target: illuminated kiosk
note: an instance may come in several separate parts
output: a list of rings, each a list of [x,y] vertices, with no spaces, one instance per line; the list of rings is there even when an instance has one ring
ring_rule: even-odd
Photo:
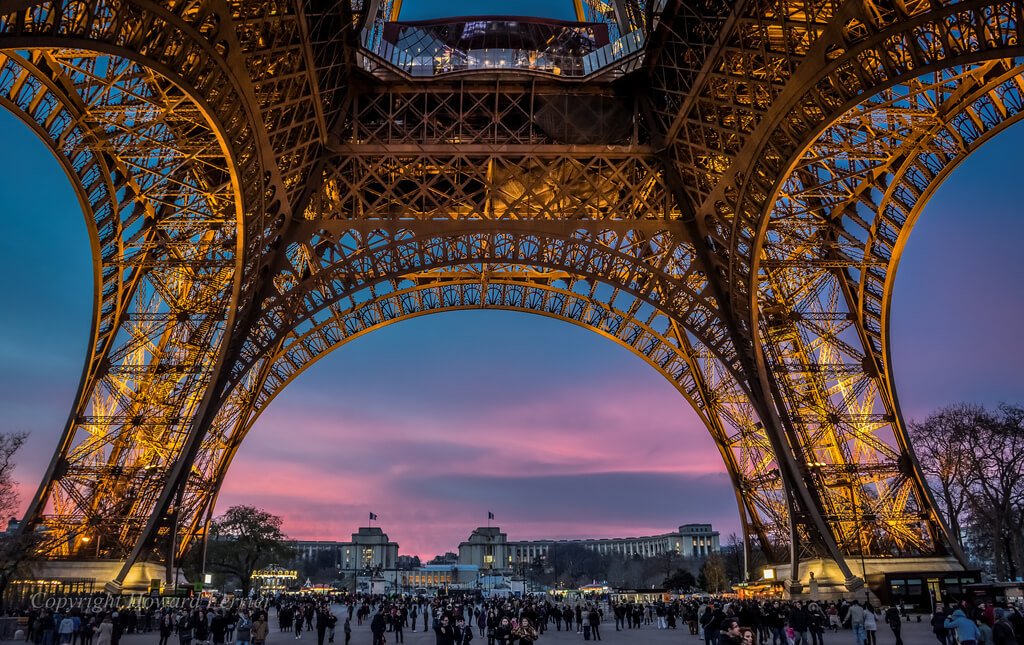
[[[273,564],[264,569],[254,572],[252,578],[258,582],[258,590],[262,592],[281,592],[286,590],[290,582],[297,581],[297,571],[283,568],[279,565]]]

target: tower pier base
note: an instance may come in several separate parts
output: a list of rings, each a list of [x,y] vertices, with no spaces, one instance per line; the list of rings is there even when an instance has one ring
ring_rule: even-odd
[[[138,562],[132,566],[122,585],[112,586],[112,582],[120,572],[125,562],[120,560],[101,560],[69,561],[52,560],[27,563],[28,575],[19,576],[39,581],[92,580],[94,591],[107,591],[111,593],[133,593],[148,592],[152,581],[158,579],[163,585],[166,581],[166,568],[163,563],[149,562]]]
[[[822,558],[801,561],[796,580],[790,575],[791,568],[788,564],[775,567],[775,578],[783,582],[788,596],[794,599],[811,600],[862,599],[867,598],[876,604],[889,602],[889,580],[898,575],[937,578],[953,572],[965,572],[964,568],[955,557],[890,558],[867,557],[862,560],[848,557],[847,562],[855,577],[850,580],[846,579],[834,561]],[[867,584],[861,585],[862,580]]]

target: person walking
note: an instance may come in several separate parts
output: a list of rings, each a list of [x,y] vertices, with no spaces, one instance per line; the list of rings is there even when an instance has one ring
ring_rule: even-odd
[[[395,613],[392,617],[392,621],[395,643],[400,643],[404,644],[404,636],[403,625],[404,621],[400,613]]]
[[[877,645],[877,623],[874,609],[870,602],[866,602],[865,605],[864,626],[865,630],[865,637],[867,645]]]
[[[79,645],[92,645],[94,635],[98,625],[96,617],[92,617],[87,620],[84,620],[80,631]]]
[[[1009,612],[1001,608],[996,608],[994,612],[993,637],[993,641],[994,645],[1016,645],[1017,641],[1015,633],[1011,623],[1009,622],[1008,615]]]
[[[809,636],[812,618],[807,608],[803,603],[798,601],[792,609],[789,615],[789,625],[792,629],[794,634],[794,641],[795,645],[811,645]]]
[[[317,645],[324,645],[327,632],[327,608],[324,606],[320,606],[316,611],[316,621]]]
[[[710,604],[706,612],[709,616],[705,628],[706,645],[717,645],[721,634],[721,629],[725,619],[726,615],[718,604]]]
[[[503,616],[495,630],[494,640],[496,645],[512,645],[514,638],[512,634],[512,629],[513,629],[507,616]]]
[[[720,633],[717,640],[722,645],[743,645],[742,631],[738,619],[731,617],[722,620]]]
[[[531,645],[537,640],[538,636],[537,632],[528,618],[522,617],[518,625],[512,630],[512,636],[519,639],[519,645]],[[581,608],[577,618],[581,615]]]
[[[334,643],[335,634],[336,628],[337,618],[328,607],[327,614],[327,631],[328,643]]]
[[[854,634],[856,645],[865,645],[866,638],[865,627],[865,610],[860,604],[858,600],[854,600],[850,607],[844,622],[849,623]]]
[[[841,621],[840,621],[838,608],[834,604],[830,604],[826,612],[828,620],[828,625],[831,631],[835,634],[841,627]]]
[[[234,624],[235,624],[234,635],[235,645],[250,645],[252,637],[252,624],[246,611],[242,611],[236,618]]]
[[[484,637],[486,631],[488,615],[484,607],[477,611],[476,620],[478,630],[478,634],[481,638]]]
[[[945,626],[945,622],[948,614],[941,605],[936,604],[935,612],[932,617],[931,622],[933,633],[941,645],[947,645],[947,637],[948,631]]]
[[[471,625],[467,625],[464,616],[459,615],[456,622],[456,627],[454,637],[454,645],[469,645],[473,639],[473,629]]]
[[[209,637],[210,632],[207,612],[201,611],[197,614],[194,614],[190,620],[193,628],[193,636],[197,643],[206,643]],[[115,622],[115,633],[117,626]],[[114,619],[117,617],[115,612]]]
[[[113,630],[113,624],[110,617],[105,617],[96,630],[96,645],[111,645]],[[181,639],[181,645],[189,645],[191,638],[191,631],[189,630],[188,639]],[[181,638],[180,633],[178,638]]]
[[[956,609],[951,615],[944,620],[943,626],[948,630],[954,630],[957,641],[960,645],[978,645],[981,635],[977,625],[970,619],[966,615],[961,609]]]
[[[436,645],[455,645],[455,627],[450,624],[450,620],[448,615],[442,615],[438,625],[434,628],[436,640]]]
[[[351,621],[351,617],[347,617],[343,626],[343,631],[345,638],[345,645],[350,645],[351,636],[352,632]],[[415,632],[414,626],[412,631]]]
[[[979,620],[975,621],[980,634],[979,645],[994,645],[994,636],[992,627],[988,625],[983,615],[983,617]]]
[[[252,645],[264,645],[269,635],[269,624],[265,612],[259,611],[252,623],[250,636]]]
[[[884,620],[893,632],[895,637],[895,645],[903,645],[901,633],[902,627],[901,617],[899,609],[895,606],[889,606],[884,615]]]
[[[373,645],[382,645],[384,642],[384,635],[387,627],[386,620],[383,613],[383,604],[381,604],[373,618],[370,625],[370,629],[373,636]]]
[[[824,638],[823,638],[825,626],[827,618],[817,602],[810,602],[807,607],[810,618],[810,631],[812,639],[812,645],[824,645]]]
[[[195,616],[187,614],[179,614],[176,627],[180,645],[190,645],[194,635],[194,625]],[[97,645],[104,645],[98,642]],[[102,624],[99,626],[102,628]]]
[[[60,645],[70,645],[73,639],[74,629],[74,621],[70,615],[66,615],[61,621],[58,630],[58,641]]]
[[[159,620],[159,640],[158,645],[166,645],[174,627],[174,621],[172,613],[168,610],[165,610]]]

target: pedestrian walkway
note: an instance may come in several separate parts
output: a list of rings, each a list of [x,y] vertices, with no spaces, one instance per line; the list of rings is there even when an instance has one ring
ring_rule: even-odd
[[[610,645],[704,645],[697,636],[691,636],[687,628],[658,630],[654,624],[642,628],[615,632],[614,621],[607,621],[601,625],[601,642]],[[299,640],[292,633],[279,631],[276,613],[272,609],[270,617],[271,630],[266,645],[318,645],[316,632],[304,632]],[[937,645],[926,616],[920,624],[915,621],[903,623],[903,638],[905,645]],[[574,632],[556,631],[551,627],[537,640],[537,645],[555,645],[584,642],[584,635]],[[369,619],[359,626],[353,618],[351,645],[372,645],[372,636],[369,630]],[[159,638],[156,632],[145,634],[126,635],[121,638],[120,645],[158,645]],[[418,631],[414,633],[406,629],[403,642],[412,645],[435,645],[435,635],[431,632]],[[823,645],[855,645],[853,633],[847,629],[838,633],[826,632]],[[877,635],[877,645],[895,645],[895,640],[888,626],[880,625]],[[344,621],[340,619],[334,645],[345,645],[342,627]],[[487,638],[475,635],[473,645],[486,645]],[[335,605],[334,614],[340,617],[347,613],[343,607]],[[386,638],[387,645],[396,645],[394,634],[387,633]],[[178,645],[177,637],[172,637],[167,645]]]

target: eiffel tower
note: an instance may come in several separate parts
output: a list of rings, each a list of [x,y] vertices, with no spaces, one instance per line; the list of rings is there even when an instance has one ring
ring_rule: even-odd
[[[575,0],[576,21],[491,17],[402,22],[396,0],[0,0],[0,104],[32,127],[61,163],[87,217],[96,271],[90,351],[65,429],[20,530],[40,535],[38,558],[69,570],[104,563],[113,590],[167,568],[205,533],[220,485],[236,451],[260,413],[301,370],[351,338],[412,317],[461,309],[515,309],[584,326],[632,350],[673,383],[708,427],[734,485],[745,540],[780,565],[792,594],[800,593],[811,574],[856,591],[867,573],[918,566],[960,569],[964,556],[949,538],[911,448],[893,381],[888,318],[894,275],[908,234],[931,194],[967,154],[1024,115],[1023,4],[1014,0]]]

